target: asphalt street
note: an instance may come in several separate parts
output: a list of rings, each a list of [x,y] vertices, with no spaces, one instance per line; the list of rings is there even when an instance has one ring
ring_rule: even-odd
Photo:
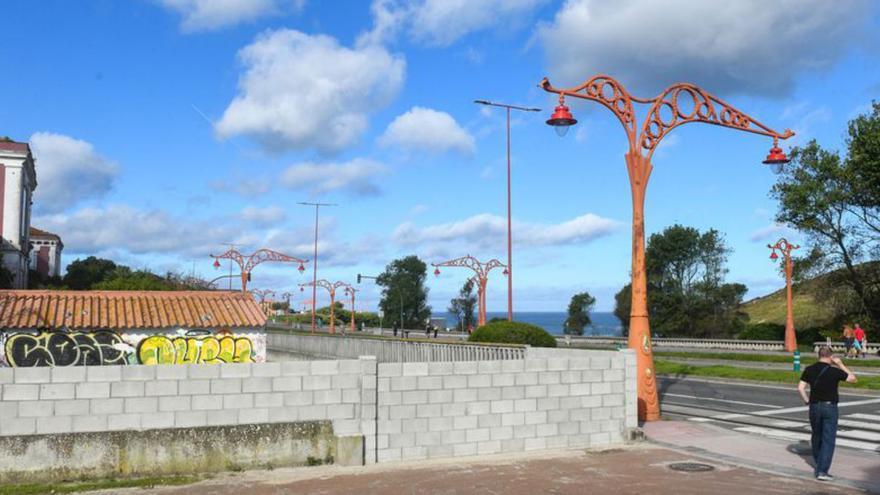
[[[658,388],[663,413],[671,417],[693,421],[710,422],[742,432],[792,440],[809,440],[808,408],[803,404],[794,386],[754,384],[690,378],[659,377]],[[873,393],[849,392],[842,389],[840,394],[838,434],[838,446],[880,453],[880,394]]]

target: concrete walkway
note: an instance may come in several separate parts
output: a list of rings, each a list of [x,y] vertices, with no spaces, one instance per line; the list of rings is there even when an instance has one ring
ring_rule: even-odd
[[[794,442],[774,439],[733,431],[709,424],[684,421],[660,421],[644,424],[644,430],[649,440],[667,448],[672,448],[680,452],[714,459],[718,461],[808,480],[812,480],[813,472],[809,441]],[[880,493],[880,454],[869,453],[839,448],[834,455],[831,472],[837,479],[833,484],[837,486],[851,486],[873,493]]]
[[[256,495],[281,494],[359,494],[455,494],[498,495],[577,494],[689,495],[758,493],[762,494],[855,494],[864,492],[841,484],[831,484],[742,467],[736,463],[708,461],[703,457],[647,443],[642,443],[623,448],[600,451],[566,450],[525,455],[496,457],[490,456],[401,464],[387,464],[362,467],[338,467],[292,468],[224,474],[190,486],[106,491],[92,493],[190,495],[217,495],[246,493]],[[707,472],[681,472],[670,469],[670,464],[680,462],[708,463],[713,469]]]

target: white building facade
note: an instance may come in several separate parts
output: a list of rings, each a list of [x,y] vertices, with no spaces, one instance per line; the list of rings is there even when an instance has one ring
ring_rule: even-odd
[[[30,227],[29,233],[31,249],[30,258],[30,269],[35,271],[43,279],[60,276],[61,266],[61,254],[63,249],[63,245],[60,236],[34,227]]]
[[[0,223],[0,227],[2,263],[13,275],[12,288],[27,288],[30,247],[30,222],[33,191],[37,184],[34,159],[28,144],[13,141],[8,138],[0,138]]]

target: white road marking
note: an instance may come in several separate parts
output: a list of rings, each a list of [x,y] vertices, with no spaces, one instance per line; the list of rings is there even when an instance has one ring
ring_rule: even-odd
[[[737,413],[712,416],[717,419],[731,419],[752,416],[768,416],[778,414],[783,414],[799,412],[804,412],[809,410],[808,405],[788,408],[766,410],[754,412],[746,414]],[[843,402],[838,404],[838,408],[849,407],[863,405],[880,403],[880,399],[870,399],[868,400]]]
[[[756,434],[773,438],[777,438],[786,440],[809,441],[812,436],[808,433],[801,433],[754,426],[748,426],[733,429],[737,431]],[[880,447],[874,444],[843,438],[838,438],[836,442],[837,446],[843,446],[875,452],[880,451]]]
[[[876,431],[880,432],[880,423],[869,423],[861,421],[856,421],[849,419],[852,415],[848,415],[838,421],[838,425],[852,428],[869,430]]]
[[[860,413],[855,413],[845,416],[850,418],[870,420],[880,422],[880,415],[876,415]]]
[[[796,385],[786,386],[764,384],[756,383],[736,382],[722,381],[688,376],[687,378],[683,378],[676,380],[683,383],[692,382],[708,383],[729,386],[736,386],[771,389],[784,390],[796,393],[797,390]],[[871,392],[857,393],[841,390],[839,393],[840,396],[861,397],[877,397],[877,394]],[[659,380],[674,380],[671,378],[657,375]]]
[[[748,402],[725,399],[710,398],[679,394],[669,393],[662,394],[665,398],[667,396],[674,397],[685,398],[701,400],[705,400],[723,402],[745,405],[757,406],[762,407],[778,408],[782,408],[782,406],[773,405]]]

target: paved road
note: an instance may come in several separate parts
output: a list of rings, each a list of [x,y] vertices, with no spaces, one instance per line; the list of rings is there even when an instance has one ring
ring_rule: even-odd
[[[808,411],[794,388],[780,385],[767,385],[736,383],[686,378],[660,377],[658,389],[664,414],[693,421],[710,422],[739,431],[790,440],[809,440]],[[841,392],[838,446],[880,453],[880,394]]]

